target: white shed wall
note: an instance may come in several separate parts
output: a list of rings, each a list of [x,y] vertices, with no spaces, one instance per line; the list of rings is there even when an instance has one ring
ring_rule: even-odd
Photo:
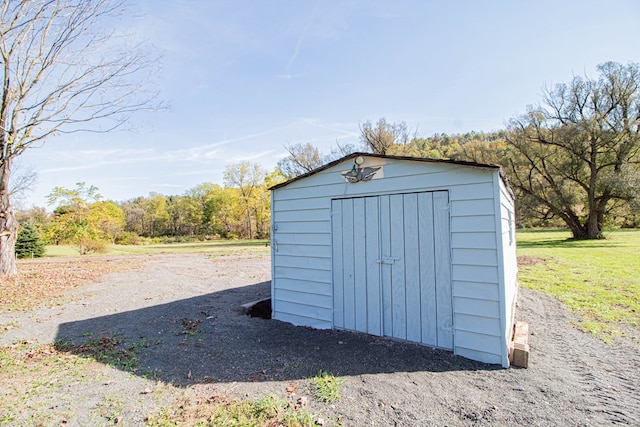
[[[451,230],[451,265],[454,335],[454,353],[489,363],[504,364],[504,350],[505,322],[500,307],[505,296],[511,297],[511,291],[506,295],[500,279],[502,275],[512,277],[513,269],[502,270],[496,234],[500,233],[496,200],[499,196],[494,190],[499,170],[478,168],[442,163],[430,163],[371,157],[367,157],[364,166],[383,166],[378,179],[354,184],[346,183],[340,173],[351,169],[352,161],[346,161],[275,190],[272,194],[272,302],[273,318],[295,324],[320,328],[333,328],[332,297],[331,198],[339,198],[443,190],[449,191]]]
[[[501,274],[504,285],[504,302],[505,314],[504,337],[503,337],[507,355],[507,360],[503,360],[503,366],[508,366],[508,351],[513,331],[513,327],[515,319],[515,307],[518,289],[517,276],[518,269],[517,264],[516,241],[515,208],[515,203],[512,194],[501,179],[499,180],[500,198],[500,222],[501,230],[502,270]]]

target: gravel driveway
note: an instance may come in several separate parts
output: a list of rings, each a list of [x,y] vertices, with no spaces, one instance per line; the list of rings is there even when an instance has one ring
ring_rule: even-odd
[[[107,275],[98,283],[91,283],[72,290],[65,305],[26,312],[0,315],[0,324],[18,325],[2,334],[0,344],[6,345],[25,340],[46,343],[69,340],[77,342],[108,333],[145,344],[140,354],[139,368],[134,374],[95,362],[91,375],[55,382],[51,392],[39,395],[38,410],[51,413],[51,426],[60,424],[59,415],[65,413],[64,425],[101,425],[105,420],[96,415],[109,399],[117,401],[121,425],[144,425],[144,417],[180,397],[226,393],[236,397],[256,396],[269,392],[289,399],[292,386],[303,396],[310,380],[320,369],[344,377],[341,400],[329,405],[309,399],[308,410],[352,426],[481,425],[599,426],[617,424],[640,425],[640,357],[637,345],[623,339],[611,346],[575,328],[575,318],[558,302],[542,294],[521,288],[517,318],[531,324],[529,369],[505,369],[457,357],[448,352],[362,334],[295,327],[278,321],[245,316],[239,305],[269,296],[270,261],[267,255],[234,255],[211,258],[201,254],[159,255],[139,257],[146,266],[140,270]],[[34,404],[6,425],[24,425]]]

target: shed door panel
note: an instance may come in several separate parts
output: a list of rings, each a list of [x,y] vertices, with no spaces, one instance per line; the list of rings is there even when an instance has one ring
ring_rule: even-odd
[[[380,241],[378,233],[372,232],[366,234],[365,240],[366,258],[366,296],[367,318],[366,332],[376,335],[383,335],[382,317],[383,311],[381,285],[380,265],[378,262],[380,250]],[[365,230],[374,230],[378,229],[380,220],[380,200],[376,197],[369,197],[365,199]]]
[[[443,191],[335,200],[332,207],[333,217],[334,327],[399,338],[449,349],[453,347],[450,266],[448,192]]]

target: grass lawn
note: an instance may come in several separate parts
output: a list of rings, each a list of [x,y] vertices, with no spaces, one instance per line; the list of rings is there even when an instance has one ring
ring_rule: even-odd
[[[628,230],[610,231],[605,233],[606,239],[595,241],[570,241],[571,233],[565,230],[524,230],[517,233],[519,265],[519,281],[522,286],[541,291],[560,300],[573,310],[581,314],[584,319],[580,325],[605,341],[612,341],[614,337],[626,335],[629,326],[640,328],[640,230]]]
[[[122,255],[151,254],[206,253],[214,255],[222,255],[230,253],[248,252],[251,253],[268,253],[270,249],[268,240],[214,240],[203,242],[142,245],[108,245],[107,251],[96,255]],[[46,248],[45,257],[75,257],[79,256],[78,250],[72,245],[48,245]]]

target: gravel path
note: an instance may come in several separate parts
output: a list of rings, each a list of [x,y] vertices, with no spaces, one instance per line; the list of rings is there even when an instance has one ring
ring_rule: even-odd
[[[6,345],[25,340],[46,343],[62,340],[80,341],[107,334],[145,343],[136,375],[94,362],[81,378],[52,380],[51,393],[42,393],[7,425],[23,425],[36,414],[50,421],[43,425],[113,425],[104,408],[118,413],[117,421],[123,425],[144,425],[144,417],[176,399],[225,393],[240,397],[271,393],[294,400],[308,393],[309,379],[321,369],[343,377],[342,398],[332,405],[310,399],[306,409],[333,421],[340,419],[344,425],[365,426],[414,425],[484,425],[595,426],[619,424],[640,425],[640,351],[627,339],[610,346],[575,328],[575,319],[557,301],[538,293],[521,288],[517,318],[530,323],[530,365],[528,369],[503,369],[454,356],[450,353],[408,343],[348,332],[314,330],[243,315],[239,305],[269,296],[270,265],[268,255],[238,255],[209,258],[202,254],[140,256],[144,269],[107,275],[99,282],[73,289],[65,305],[22,313],[0,315],[0,324],[16,326],[0,335],[0,344]]]

